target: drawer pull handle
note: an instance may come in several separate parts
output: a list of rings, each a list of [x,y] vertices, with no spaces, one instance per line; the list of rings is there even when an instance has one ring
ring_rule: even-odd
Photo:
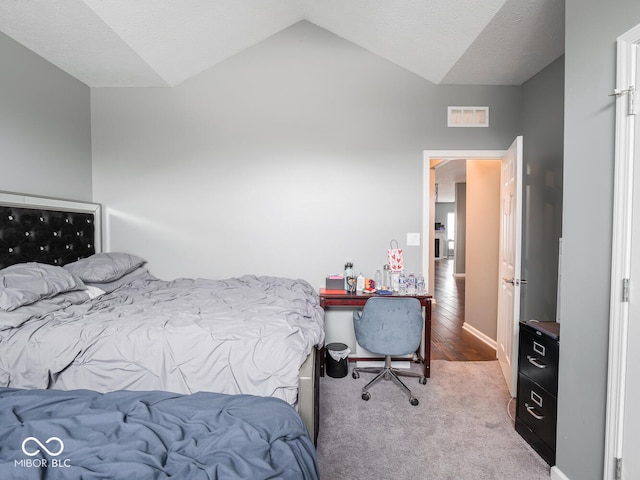
[[[530,391],[531,400],[540,407],[542,408],[543,406],[543,398],[533,390]]]
[[[545,346],[535,341],[533,341],[533,350],[537,353],[543,356],[546,356],[546,350]]]
[[[535,357],[533,357],[529,355],[527,355],[527,358],[529,362],[530,363],[536,367],[542,369],[546,368],[547,366],[546,364],[542,363]]]
[[[525,406],[527,410],[527,412],[537,420],[543,420],[544,418],[544,416],[539,414],[535,409],[536,408],[532,406],[527,403],[525,403]]]

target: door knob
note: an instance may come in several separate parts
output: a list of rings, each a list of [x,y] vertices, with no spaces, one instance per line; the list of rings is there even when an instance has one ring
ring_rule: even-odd
[[[523,279],[519,279],[509,278],[503,277],[502,279],[504,283],[507,283],[516,286],[523,284],[527,284],[527,280]]]

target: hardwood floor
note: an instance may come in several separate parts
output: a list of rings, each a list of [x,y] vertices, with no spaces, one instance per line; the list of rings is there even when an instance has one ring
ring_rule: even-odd
[[[453,277],[453,259],[436,259],[435,264],[435,281],[434,296],[436,303],[432,307],[432,335],[431,358],[438,360],[463,361],[483,361],[496,359],[496,351],[462,328],[465,317],[465,279]]]

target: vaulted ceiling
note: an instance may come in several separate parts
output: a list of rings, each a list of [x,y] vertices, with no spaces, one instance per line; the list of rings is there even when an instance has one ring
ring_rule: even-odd
[[[0,0],[0,31],[17,41],[89,86],[174,86],[297,22],[306,20],[397,64],[436,84],[520,85],[564,53],[564,0]]]

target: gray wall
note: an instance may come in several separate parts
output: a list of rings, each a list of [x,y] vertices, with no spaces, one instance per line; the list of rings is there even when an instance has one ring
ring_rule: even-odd
[[[440,202],[435,204],[435,221],[432,223],[441,223],[444,227],[445,237],[449,235],[452,230],[455,231],[455,225],[448,225],[448,213],[455,213],[455,209],[456,205],[455,202]],[[445,240],[445,244],[440,247],[441,249],[446,248],[440,251],[441,254],[449,255],[450,253],[448,246],[448,242],[449,241]],[[455,252],[455,248],[451,249]]]
[[[563,203],[563,249],[561,299],[561,323],[558,406],[557,467],[571,480],[593,480],[602,478],[603,471],[607,370],[613,195],[615,112],[614,98],[609,96],[615,86],[616,58],[616,38],[640,22],[640,3],[636,0],[618,0],[607,2],[596,0],[566,0],[565,97],[565,125]]]
[[[467,206],[466,183],[458,183],[455,185],[456,205],[456,236],[455,243],[454,274],[466,274],[466,236],[467,214]]]
[[[325,274],[342,271],[345,260],[353,260],[356,270],[371,276],[385,261],[390,239],[396,238],[405,249],[406,269],[418,273],[422,264],[422,247],[406,247],[406,232],[422,232],[423,150],[428,149],[506,149],[518,133],[520,114],[520,87],[439,87],[308,22],[301,22],[172,89],[92,89],[92,113],[94,180],[94,199],[107,205],[108,248],[136,253],[148,259],[152,271],[161,277],[192,276],[222,277],[247,273],[300,276],[321,287]],[[491,109],[491,128],[447,129],[446,122],[447,105],[488,105]]]
[[[521,316],[523,320],[536,319],[542,321],[556,321],[557,304],[559,238],[562,234],[562,184],[564,125],[564,57],[563,56],[522,85],[522,121],[524,166],[523,171],[523,223],[522,276],[528,283],[521,288]]]
[[[0,121],[0,190],[37,195],[57,197],[88,201],[92,199],[90,109],[90,92],[88,87],[0,32]]]

